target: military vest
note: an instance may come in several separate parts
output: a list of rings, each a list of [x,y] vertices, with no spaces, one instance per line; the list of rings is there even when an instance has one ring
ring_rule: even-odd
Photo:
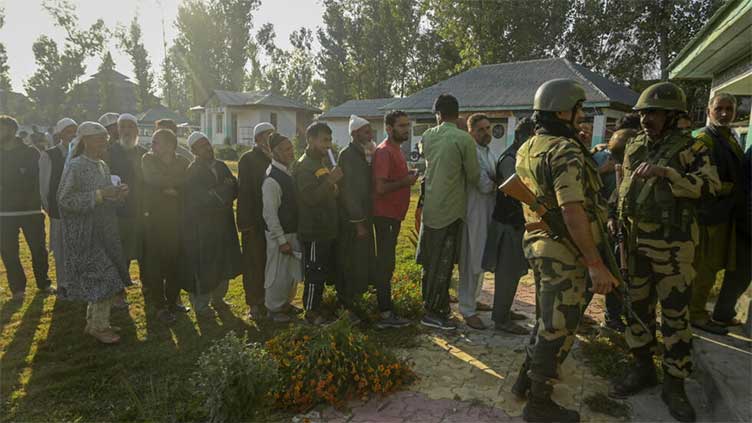
[[[624,170],[624,178],[619,189],[619,214],[622,219],[631,219],[638,222],[657,224],[664,226],[664,233],[668,234],[670,227],[678,228],[682,231],[687,231],[695,219],[696,213],[696,205],[694,201],[686,198],[676,198],[671,190],[670,184],[667,178],[655,177],[647,179],[633,179],[632,175],[635,169],[644,162],[654,165],[673,168],[682,175],[685,171],[679,157],[679,153],[690,146],[693,140],[685,134],[678,132],[673,132],[661,140],[651,143],[646,135],[641,134],[628,144],[625,151]]]
[[[521,146],[518,153],[516,172],[525,184],[534,194],[540,203],[550,210],[555,210],[559,208],[554,187],[554,173],[558,170],[552,168],[550,151],[557,144],[563,142],[575,144],[582,152],[584,157],[583,183],[583,189],[586,199],[585,210],[590,220],[595,221],[600,225],[605,225],[607,207],[605,201],[599,193],[602,188],[602,182],[598,173],[597,165],[587,150],[578,141],[567,138],[548,135],[535,135]],[[523,210],[527,222],[540,220],[531,208],[524,205]],[[598,234],[593,234],[598,238]]]

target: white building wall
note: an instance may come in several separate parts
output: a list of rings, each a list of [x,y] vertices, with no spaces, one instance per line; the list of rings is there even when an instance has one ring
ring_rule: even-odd
[[[253,128],[259,123],[272,121],[271,117],[272,113],[276,113],[277,117],[277,131],[282,134],[291,138],[296,135],[296,112],[284,109],[230,108],[209,108],[202,114],[201,123],[201,130],[209,135],[213,144],[218,145],[224,144],[226,138],[232,136],[232,114],[237,115],[237,140],[239,144],[244,144],[249,145],[253,143]],[[218,113],[223,113],[221,133],[216,126]]]

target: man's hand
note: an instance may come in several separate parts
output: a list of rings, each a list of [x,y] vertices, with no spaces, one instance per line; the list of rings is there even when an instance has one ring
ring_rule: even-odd
[[[635,169],[633,176],[639,178],[649,178],[654,176],[663,177],[667,177],[667,168],[655,165],[652,165],[646,162],[644,162]]]
[[[106,200],[117,201],[120,193],[120,186],[109,185],[100,189],[100,193],[102,198]]]
[[[618,279],[613,276],[603,262],[599,260],[595,265],[588,266],[588,271],[592,284],[591,291],[597,294],[605,295],[611,292],[616,287],[619,285]]]
[[[293,250],[289,242],[286,242],[286,243],[279,246],[279,252],[282,254],[288,255],[292,255],[293,251]]]
[[[356,230],[356,235],[357,239],[362,240],[367,238],[368,236],[368,230],[367,226],[365,222],[357,222],[356,224],[355,222]]]
[[[334,185],[340,180],[341,180],[344,175],[343,170],[339,167],[336,167],[332,168],[327,178],[329,178],[327,180],[333,185]]]

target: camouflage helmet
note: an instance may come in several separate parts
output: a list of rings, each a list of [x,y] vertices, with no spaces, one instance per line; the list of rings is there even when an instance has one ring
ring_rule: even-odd
[[[634,108],[635,111],[650,109],[668,110],[673,111],[687,112],[686,97],[682,89],[676,85],[670,82],[659,82],[648,87],[642,92]]]
[[[554,79],[545,82],[537,89],[534,100],[534,110],[539,111],[559,112],[572,110],[578,102],[584,102],[586,99],[585,89],[577,82],[569,79]]]

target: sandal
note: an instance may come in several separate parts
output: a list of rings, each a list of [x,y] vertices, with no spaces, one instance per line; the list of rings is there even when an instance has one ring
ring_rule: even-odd
[[[88,334],[94,337],[100,342],[104,344],[114,344],[120,342],[120,337],[112,331],[108,329],[102,330],[89,330]]]

